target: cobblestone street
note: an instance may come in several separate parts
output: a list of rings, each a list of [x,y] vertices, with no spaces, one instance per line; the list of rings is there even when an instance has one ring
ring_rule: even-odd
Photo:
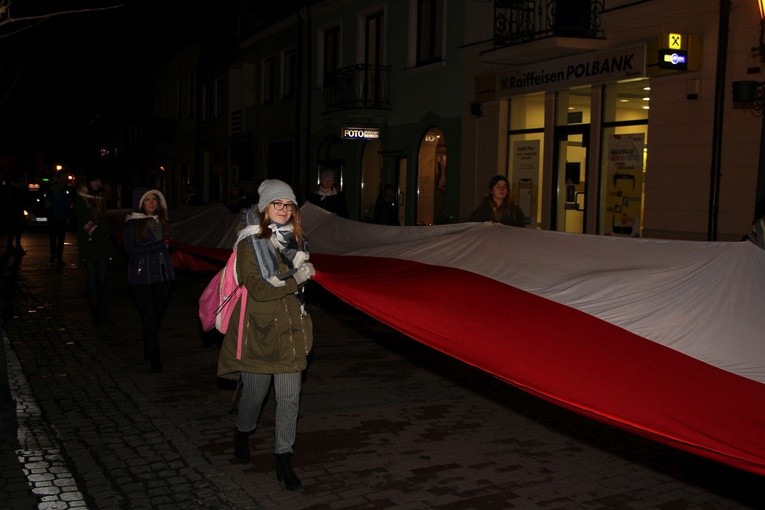
[[[150,508],[421,509],[582,508],[593,509],[734,509],[765,508],[765,479],[677,451],[572,414],[530,396],[494,378],[410,340],[335,300],[317,287],[309,288],[309,306],[315,325],[315,346],[305,377],[293,464],[305,487],[296,492],[282,490],[275,478],[273,448],[273,397],[267,400],[259,427],[249,440],[254,453],[249,464],[238,464],[233,459],[234,387],[216,377],[219,335],[200,333],[196,301],[211,275],[180,272],[161,331],[164,373],[153,374],[143,357],[137,313],[129,299],[124,279],[124,261],[119,257],[108,271],[107,317],[100,325],[92,325],[85,299],[85,272],[77,267],[74,235],[70,232],[64,256],[67,266],[59,273],[49,264],[46,232],[26,232],[22,241],[27,251],[17,267],[6,257],[2,270],[2,325],[11,393],[16,408],[2,414],[0,508],[83,508],[100,509]]]

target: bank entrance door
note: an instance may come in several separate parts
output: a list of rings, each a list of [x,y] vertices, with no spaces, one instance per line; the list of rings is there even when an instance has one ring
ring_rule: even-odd
[[[590,125],[585,124],[559,126],[555,128],[555,148],[553,172],[553,189],[551,223],[551,230],[574,233],[584,233],[586,201],[586,188],[589,136]]]

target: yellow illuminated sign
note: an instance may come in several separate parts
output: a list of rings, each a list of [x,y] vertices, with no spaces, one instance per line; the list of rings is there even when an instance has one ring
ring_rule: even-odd
[[[682,49],[682,34],[674,33],[669,33],[667,41],[667,49]]]

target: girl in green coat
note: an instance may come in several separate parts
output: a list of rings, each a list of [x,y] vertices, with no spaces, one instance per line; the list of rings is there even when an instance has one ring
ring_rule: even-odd
[[[255,430],[263,403],[273,379],[276,399],[275,447],[277,480],[288,490],[298,490],[302,484],[290,464],[295,440],[302,376],[313,341],[311,319],[305,310],[302,292],[303,284],[316,273],[310,262],[300,221],[300,213],[294,193],[287,183],[273,179],[264,181],[259,188],[259,201],[256,208],[243,211],[246,225],[238,235],[236,268],[239,282],[244,284],[248,293],[243,339],[238,338],[239,307],[233,311],[219,357],[218,376],[225,378],[239,378],[242,387],[234,439],[234,454],[241,462],[250,462],[248,436]]]

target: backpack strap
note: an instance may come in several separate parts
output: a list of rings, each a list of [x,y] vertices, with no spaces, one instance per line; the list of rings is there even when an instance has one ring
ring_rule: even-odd
[[[236,359],[241,361],[242,355],[243,333],[244,328],[244,324],[246,312],[246,304],[248,296],[248,293],[245,286],[241,285],[240,303],[241,303],[240,309],[238,329],[237,344]]]

